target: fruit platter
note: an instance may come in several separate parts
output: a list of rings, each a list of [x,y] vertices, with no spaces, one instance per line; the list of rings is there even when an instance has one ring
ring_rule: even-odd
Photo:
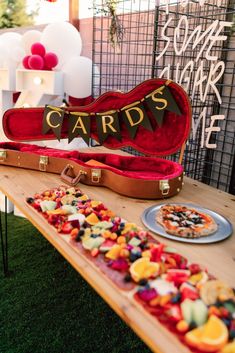
[[[85,257],[95,266],[121,291],[128,294],[127,298],[143,308],[146,315],[151,315],[193,352],[212,352],[235,353],[235,299],[234,290],[224,282],[216,278],[202,265],[190,262],[174,248],[158,241],[149,232],[142,229],[135,224],[123,219],[106,207],[104,203],[98,200],[92,200],[78,188],[63,186],[41,192],[27,198],[27,204],[32,207],[44,217],[50,226],[56,229],[59,237],[66,236],[70,245],[79,254]]]

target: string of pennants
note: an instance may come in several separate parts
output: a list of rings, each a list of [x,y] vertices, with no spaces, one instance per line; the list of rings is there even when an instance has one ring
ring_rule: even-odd
[[[167,85],[163,85],[149,94],[139,101],[134,102],[119,109],[98,113],[75,112],[67,111],[58,107],[46,105],[44,110],[43,121],[42,134],[47,134],[51,129],[59,141],[61,137],[61,131],[64,119],[67,114],[68,118],[68,143],[78,136],[80,136],[88,145],[91,135],[91,117],[95,115],[97,132],[100,144],[102,144],[107,138],[110,135],[121,141],[120,116],[123,120],[129,133],[131,139],[135,138],[139,126],[142,126],[148,130],[153,132],[153,128],[148,116],[146,109],[150,110],[159,127],[163,126],[164,112],[167,110],[181,116],[181,112],[169,88]]]

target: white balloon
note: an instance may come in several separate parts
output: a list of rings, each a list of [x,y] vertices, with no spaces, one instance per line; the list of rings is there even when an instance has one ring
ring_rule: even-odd
[[[66,93],[70,96],[77,98],[84,98],[90,96],[92,92],[92,60],[86,57],[80,56],[76,56],[78,57],[73,57],[61,68],[64,73],[64,89]]]
[[[17,46],[11,50],[10,55],[11,59],[16,62],[19,63],[21,62],[25,55],[25,52],[23,48],[19,46]]]
[[[10,53],[9,49],[7,45],[3,40],[2,42],[0,37],[0,65],[1,67],[5,67],[7,66],[6,64],[9,58]]]
[[[31,30],[24,33],[21,39],[21,44],[22,46],[25,51],[26,55],[32,54],[31,53],[31,48],[32,44],[37,43],[35,42],[40,42],[42,32],[35,30]]]
[[[17,46],[21,44],[20,43],[22,37],[23,36],[18,33],[14,32],[7,32],[1,35],[1,40],[4,44],[8,44],[6,45],[11,48],[17,45]]]
[[[42,32],[41,42],[45,47],[47,52],[51,52],[55,53],[58,57],[59,61],[55,69],[60,69],[68,60],[74,56],[79,56],[81,52],[82,44],[80,35],[76,28],[72,24],[65,22],[59,22],[57,23],[49,24]]]

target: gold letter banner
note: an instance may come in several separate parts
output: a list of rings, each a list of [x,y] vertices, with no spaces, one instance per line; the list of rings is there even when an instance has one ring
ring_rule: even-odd
[[[90,132],[90,118],[89,114],[82,112],[70,112],[68,118],[68,127],[69,131],[68,132],[68,142],[70,143],[73,139],[79,135],[89,146]]]
[[[163,85],[146,96],[144,99],[125,106],[118,111],[114,110],[95,114],[97,133],[100,144],[102,144],[107,138],[110,135],[121,141],[122,138],[120,128],[119,118],[122,117],[131,139],[135,138],[139,125],[150,131],[153,131],[151,123],[146,110],[148,108],[152,113],[157,122],[158,126],[162,126],[165,111],[167,110],[181,116],[181,112],[176,102],[167,85]],[[67,112],[57,107],[46,105],[44,112],[42,133],[45,134],[51,129],[59,141],[60,139],[65,112],[68,117],[68,142],[71,142],[75,137],[80,136],[88,144],[89,144],[91,124],[91,114],[83,112]]]
[[[118,112],[115,110],[96,114],[96,122],[98,135],[99,139],[99,143],[102,144],[106,139],[109,135],[111,135],[118,139],[120,142],[121,138],[120,128],[119,121]]]
[[[63,125],[64,114],[64,110],[60,109],[60,108],[47,105],[45,107],[43,119],[43,123],[42,134],[46,134],[49,130],[52,130],[55,135],[60,142],[62,123]]]
[[[143,125],[142,126],[150,131],[153,131],[152,127],[142,102],[136,102],[132,104],[127,106],[126,106],[121,109],[122,115],[122,117],[125,123],[131,138],[132,139],[134,139],[139,126]]]
[[[156,89],[156,90],[145,97],[145,101],[147,104],[157,122],[158,126],[162,126],[164,115],[164,111],[167,110],[172,112],[176,114],[177,115],[181,115],[181,112],[177,104],[168,87],[166,86],[161,86],[160,88]]]

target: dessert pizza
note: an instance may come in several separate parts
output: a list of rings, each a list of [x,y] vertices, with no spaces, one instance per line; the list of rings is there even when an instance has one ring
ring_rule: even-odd
[[[162,206],[156,215],[156,221],[163,226],[164,230],[168,233],[177,236],[187,238],[197,238],[210,235],[216,231],[218,227],[216,223],[213,218],[209,215],[205,213],[197,211],[196,209],[187,207],[182,205],[172,205],[169,204]]]
[[[92,200],[78,188],[60,186],[27,198],[27,203],[36,210],[46,219],[50,226],[57,230],[58,236],[63,238],[77,252],[78,256],[82,256],[94,266],[98,268],[100,275],[104,275],[126,296],[127,300],[133,300],[143,306],[145,310],[157,319],[163,325],[179,338],[181,342],[187,345],[192,352],[234,352],[235,326],[235,298],[233,289],[225,283],[216,279],[202,266],[190,262],[175,249],[157,241],[150,233],[140,228],[134,223],[124,220],[106,207],[104,203],[98,200]],[[210,222],[206,215],[178,206],[174,208],[168,205],[164,210],[181,213],[196,219]],[[170,222],[177,221],[172,219],[168,211],[167,216]],[[172,213],[176,217],[180,216]]]

